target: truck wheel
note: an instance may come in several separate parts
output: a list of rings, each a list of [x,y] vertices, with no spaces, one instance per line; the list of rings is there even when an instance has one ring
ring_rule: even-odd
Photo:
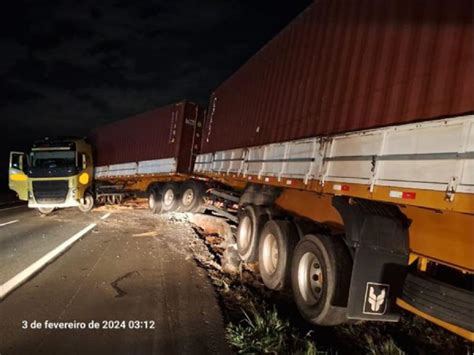
[[[162,210],[164,212],[170,212],[174,211],[178,208],[179,204],[179,190],[176,184],[170,183],[165,185],[163,189],[161,194],[162,196],[161,200]]]
[[[92,195],[88,192],[86,192],[82,203],[80,200],[78,208],[82,212],[87,212],[91,211],[94,206],[94,199]]]
[[[281,290],[287,287],[291,281],[291,265],[293,254],[297,241],[297,232],[293,224],[289,221],[271,220],[264,225],[260,236],[259,249],[259,264],[260,274],[266,287],[273,290]]]
[[[346,305],[350,282],[352,261],[349,252],[341,240],[334,237],[318,234],[307,234],[298,244],[294,252],[291,274],[293,294],[295,302],[302,316],[311,323],[318,325],[337,325],[346,321]],[[337,300],[339,304],[335,305]]]
[[[246,262],[253,262],[257,260],[258,256],[258,251],[260,232],[268,217],[260,207],[249,205],[244,208],[239,218],[239,223],[237,233],[237,243],[239,254],[242,260]]]
[[[177,211],[184,212],[195,212],[201,205],[203,200],[204,190],[203,185],[193,181],[188,181],[182,186],[181,193],[180,204]]]
[[[54,211],[54,207],[39,207],[37,208],[40,213],[40,214],[44,215],[48,215],[52,213]]]
[[[161,211],[161,197],[158,193],[158,192],[154,190],[150,190],[149,193],[148,200],[148,204],[149,208],[152,213],[160,213]]]

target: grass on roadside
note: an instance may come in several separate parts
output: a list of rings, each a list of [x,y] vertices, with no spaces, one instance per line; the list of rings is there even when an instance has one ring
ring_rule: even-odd
[[[291,327],[289,321],[281,319],[275,307],[269,309],[266,305],[260,306],[260,312],[252,302],[248,310],[242,310],[244,318],[239,324],[229,323],[227,327],[227,337],[231,345],[235,347],[240,354],[299,354],[314,355],[324,353],[317,351],[316,345],[310,340],[306,338],[301,338],[296,330]]]

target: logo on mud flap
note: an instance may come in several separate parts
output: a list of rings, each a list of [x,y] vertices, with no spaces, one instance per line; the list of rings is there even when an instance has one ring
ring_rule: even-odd
[[[365,299],[363,313],[367,314],[384,315],[387,309],[389,291],[390,286],[387,284],[382,284],[378,283],[368,282],[366,286]]]

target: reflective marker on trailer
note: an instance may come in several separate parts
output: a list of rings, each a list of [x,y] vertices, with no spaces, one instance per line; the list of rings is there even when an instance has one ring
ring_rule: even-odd
[[[416,194],[415,192],[399,191],[390,191],[389,196],[393,198],[410,199],[414,200],[415,198],[416,200]]]
[[[402,197],[404,199],[415,199],[416,197],[416,193],[414,192],[403,192]]]
[[[333,190],[340,191],[348,191],[350,190],[350,186],[348,185],[344,185],[336,184],[334,185],[333,186]]]

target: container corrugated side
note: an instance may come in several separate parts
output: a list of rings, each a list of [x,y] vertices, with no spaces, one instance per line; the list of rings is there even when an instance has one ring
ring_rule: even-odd
[[[189,132],[194,132],[197,117],[202,121],[203,110],[195,104],[187,101],[162,107],[99,127],[92,132],[90,138],[94,148],[96,166],[100,166],[170,158],[176,158],[178,165],[177,172],[187,173],[192,171],[191,161],[193,152],[193,139]]]
[[[467,0],[320,0],[315,2],[217,89],[211,97],[202,146],[203,153],[322,135],[338,133],[458,115],[474,111],[474,57],[473,4]]]

